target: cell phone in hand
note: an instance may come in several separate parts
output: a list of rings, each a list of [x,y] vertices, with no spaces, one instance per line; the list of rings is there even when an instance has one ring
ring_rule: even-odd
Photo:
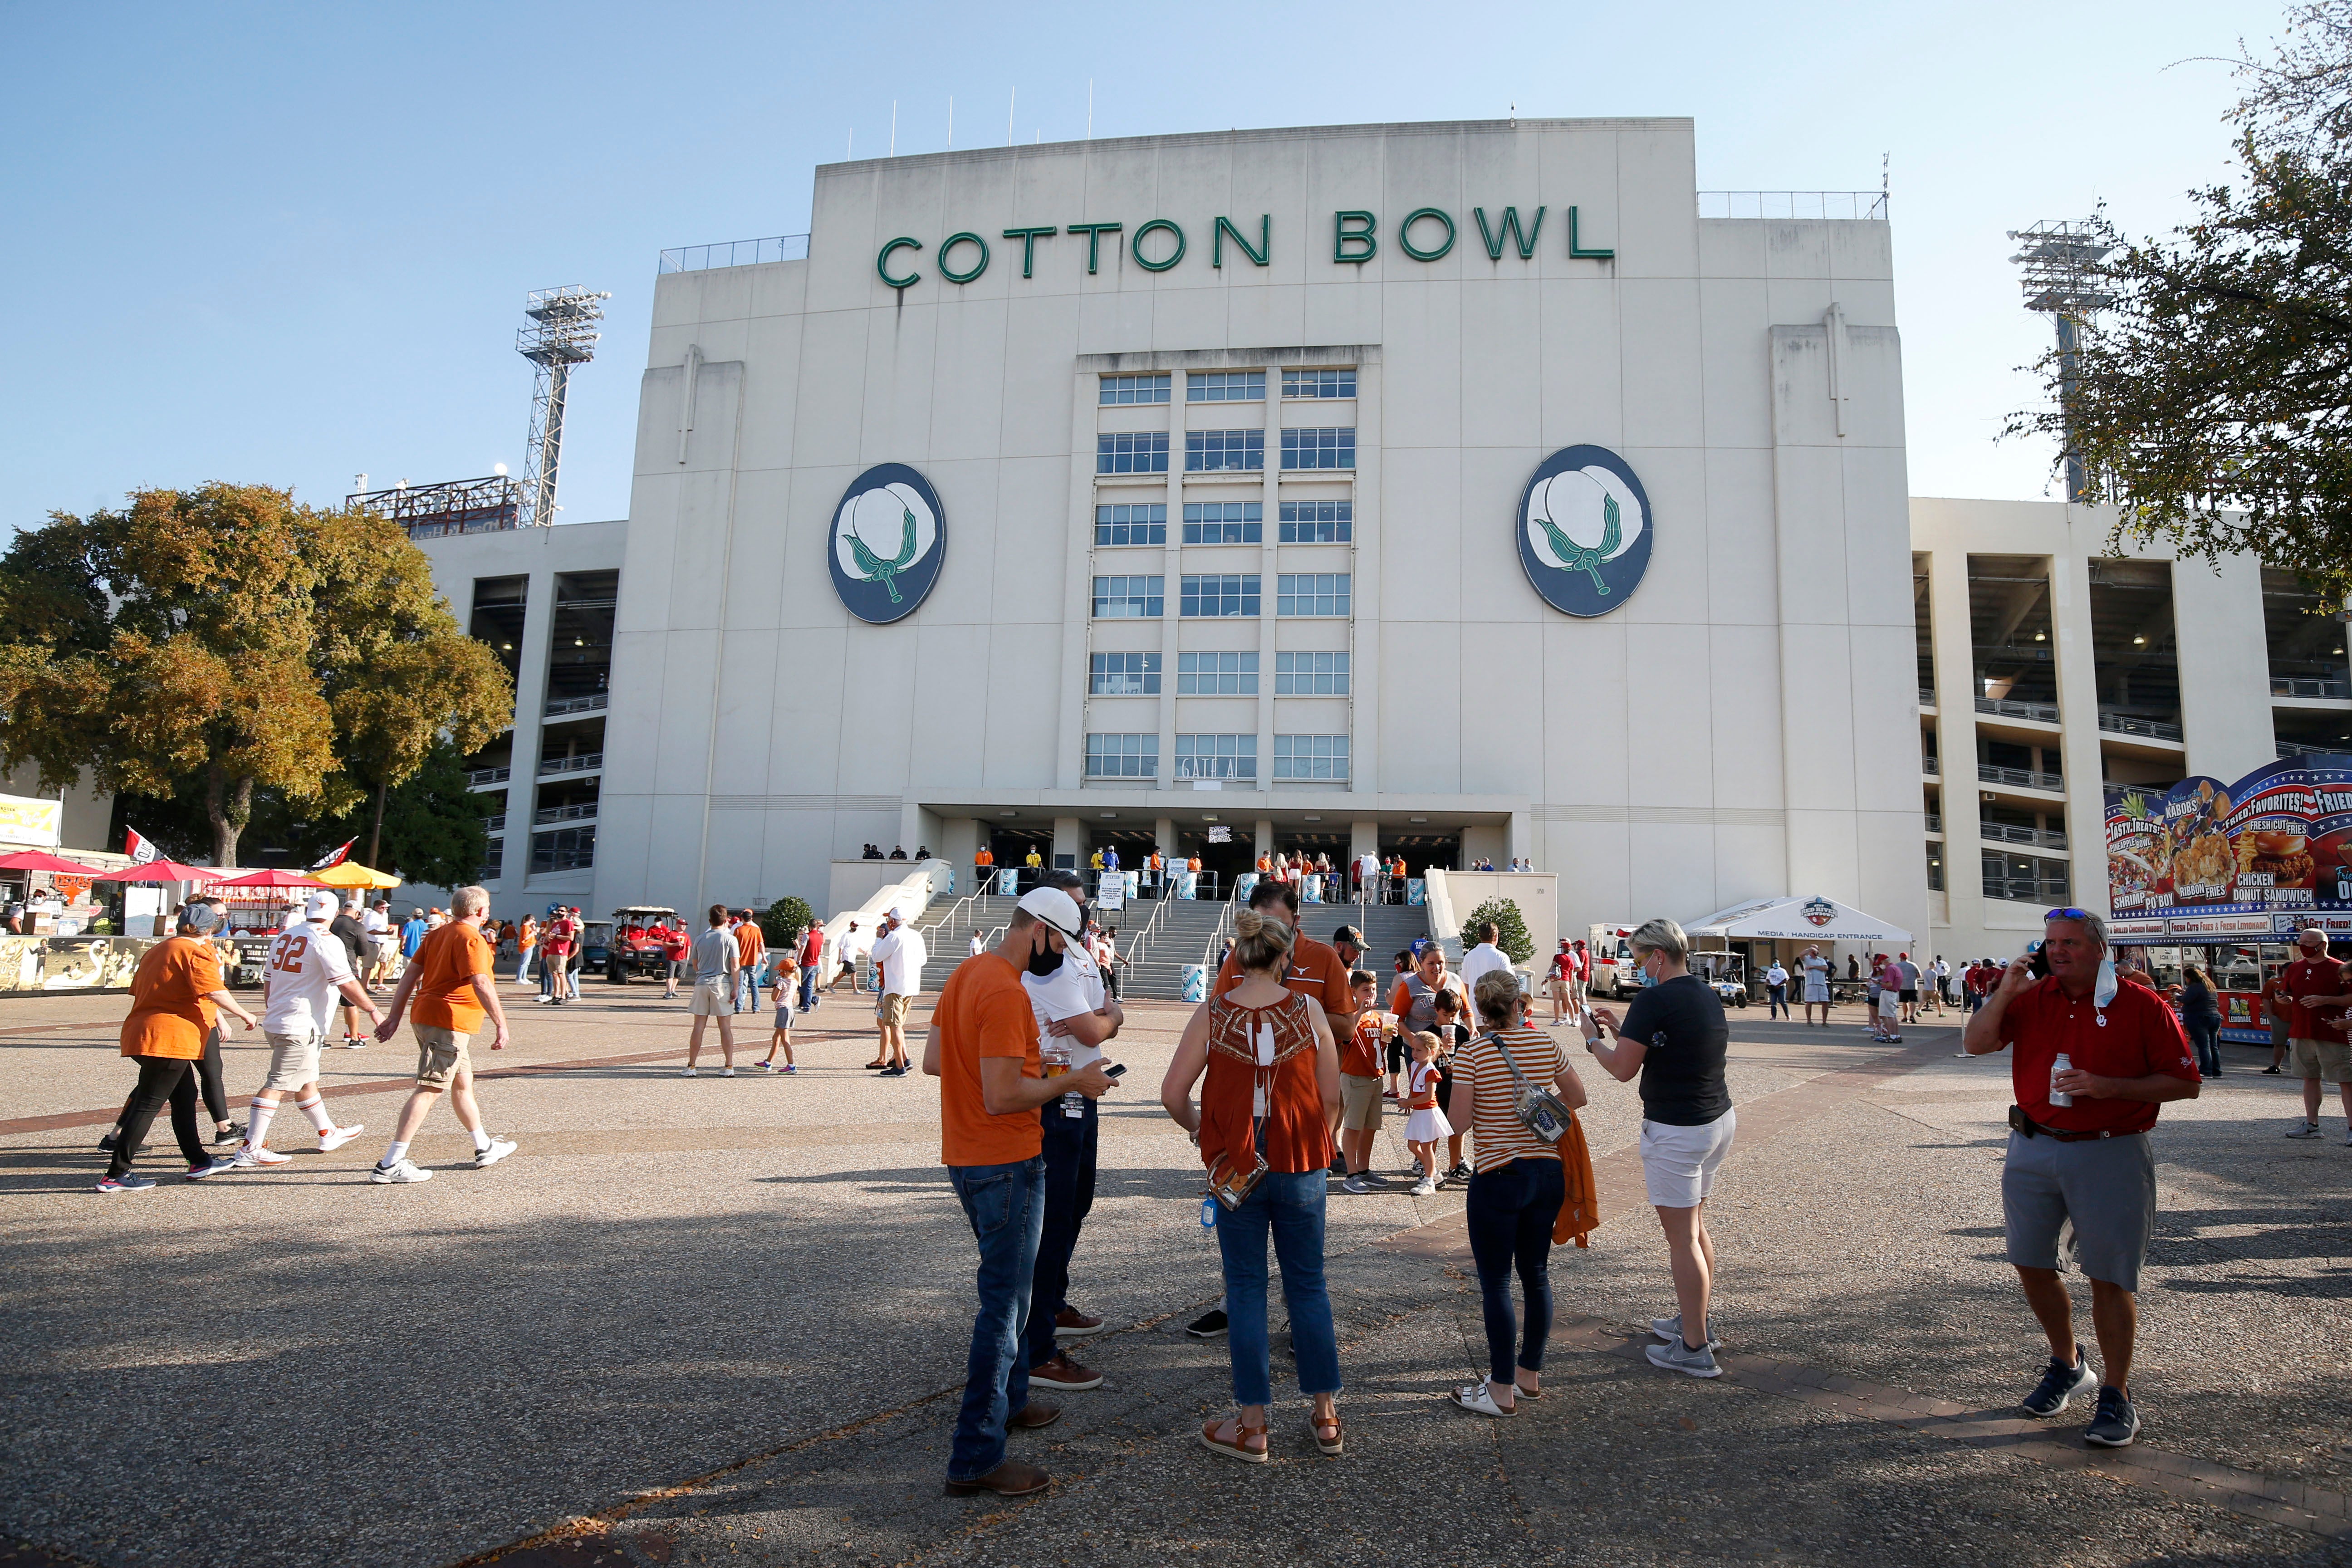
[[[2049,977],[2050,970],[2049,963],[2042,943],[2034,942],[2028,949],[2030,958],[2029,972],[2038,979]]]
[[[1123,1076],[1127,1069],[1125,1064],[1110,1064],[1104,1068],[1106,1077],[1115,1080]]]

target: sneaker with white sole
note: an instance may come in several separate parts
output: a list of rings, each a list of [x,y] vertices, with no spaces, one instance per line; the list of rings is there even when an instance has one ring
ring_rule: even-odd
[[[679,1076],[689,1079],[698,1077],[698,1069],[692,1067],[683,1068]]]
[[[131,1173],[127,1173],[121,1177],[102,1177],[94,1187],[99,1194],[110,1195],[129,1192],[142,1192],[153,1189],[157,1184],[154,1179]]]
[[[1682,1315],[1678,1312],[1671,1317],[1655,1318],[1650,1321],[1651,1331],[1660,1342],[1671,1343],[1680,1342],[1682,1336]],[[1721,1347],[1721,1340],[1712,1332],[1719,1324],[1710,1313],[1709,1330],[1710,1335],[1706,1347],[1711,1352]]]
[[[247,1144],[240,1148],[231,1162],[236,1169],[252,1169],[290,1163],[290,1156],[263,1147]]]
[[[2071,1366],[2052,1356],[2040,1384],[2021,1400],[2020,1407],[2025,1414],[2043,1419],[2061,1413],[2074,1394],[2096,1384],[2096,1376],[2089,1367],[2081,1343],[2075,1345],[2075,1361]]]
[[[373,1184],[404,1184],[426,1182],[432,1179],[433,1173],[430,1170],[419,1167],[405,1157],[389,1167],[380,1163],[370,1171],[369,1179]]]
[[[2095,1418],[2084,1428],[2083,1440],[2087,1445],[2110,1448],[2129,1447],[2136,1439],[2140,1425],[2136,1410],[2122,1390],[2104,1384],[2098,1388]]]
[[[339,1126],[321,1133],[320,1148],[321,1152],[329,1152],[339,1149],[358,1137],[364,1131],[364,1124],[352,1124],[348,1126]]]
[[[1703,1346],[1693,1349],[1678,1339],[1671,1344],[1654,1344],[1646,1348],[1647,1358],[1654,1366],[1699,1378],[1715,1378],[1722,1373],[1710,1347]]]
[[[236,1156],[229,1154],[215,1154],[204,1163],[189,1165],[186,1172],[186,1179],[192,1182],[203,1180],[214,1175],[236,1169]]]
[[[1423,1197],[1434,1195],[1437,1190],[1435,1182],[1425,1175],[1411,1188],[1412,1195]]]
[[[2315,1121],[2298,1121],[2284,1134],[2290,1139],[2305,1139],[2315,1138],[2320,1135],[2321,1129]]]
[[[517,1151],[519,1143],[515,1141],[494,1137],[488,1148],[477,1152],[474,1161],[475,1169],[487,1168]]]
[[[738,1076],[737,1069],[732,1067],[727,1067],[722,1068],[719,1076],[725,1078],[732,1078]]]
[[[1357,1173],[1347,1177],[1342,1184],[1343,1190],[1350,1194],[1362,1195],[1372,1194],[1376,1190],[1368,1173]]]

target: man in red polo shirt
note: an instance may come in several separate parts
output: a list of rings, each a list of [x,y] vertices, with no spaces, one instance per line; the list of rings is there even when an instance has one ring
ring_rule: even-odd
[[[2325,1080],[2337,1084],[2347,1119],[2347,1142],[2352,1142],[2352,1047],[2347,1047],[2346,1004],[2352,984],[2346,982],[2347,964],[2329,956],[2326,937],[2316,928],[2306,928],[2298,935],[2298,958],[2285,966],[2279,985],[2294,1001],[2290,1016],[2290,1066],[2303,1080],[2304,1118],[2287,1130],[2287,1138],[2317,1138]]]
[[[2070,1300],[2059,1275],[2061,1232],[2071,1222],[2074,1259],[2091,1281],[2093,1319],[2105,1375],[2084,1440],[2094,1446],[2120,1448],[2132,1443],[2140,1426],[2127,1390],[2136,1334],[2137,1281],[2154,1226],[2155,1166],[2147,1135],[2162,1102],[2197,1097],[2202,1081],[2181,1026],[2159,994],[2102,972],[2107,946],[2105,919],[2079,908],[2049,910],[2041,949],[2050,973],[2037,980],[2030,953],[2015,959],[1963,1034],[1970,1056],[2012,1047],[2012,1129],[2001,1180],[2008,1255],[2053,1352],[2042,1382],[2021,1403],[2029,1415],[2053,1416],[2095,1379],[2074,1336]]]

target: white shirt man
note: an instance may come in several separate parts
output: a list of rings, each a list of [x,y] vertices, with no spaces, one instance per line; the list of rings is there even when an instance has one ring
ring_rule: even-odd
[[[976,929],[971,938],[970,948],[971,955],[976,957],[988,951],[984,933]]]
[[[267,996],[260,1026],[272,1053],[266,1079],[251,1102],[248,1131],[234,1163],[241,1170],[286,1163],[289,1157],[266,1149],[268,1131],[283,1093],[290,1089],[320,1134],[321,1150],[338,1149],[363,1131],[362,1123],[339,1129],[326,1111],[318,1087],[320,1047],[336,1005],[346,1001],[375,1021],[381,1015],[354,975],[344,943],[328,927],[341,907],[334,892],[312,893],[304,907],[292,911],[296,921],[273,938],[264,973]]]
[[[1509,959],[1493,941],[1486,941],[1465,952],[1459,969],[1460,981],[1465,993],[1475,999],[1476,984],[1480,977],[1492,971],[1508,971],[1511,966]]]
[[[880,996],[877,1015],[882,1077],[902,1077],[910,1070],[903,1030],[912,997],[920,994],[921,971],[929,956],[921,935],[893,913],[884,916],[884,930],[875,942],[870,955]]]
[[[1099,967],[1082,942],[1071,942],[1064,947],[1061,964],[1047,976],[1024,973],[1021,979],[1030,999],[1042,1040],[1049,1035],[1052,1023],[1104,1010],[1107,995]],[[1074,1071],[1101,1058],[1101,1049],[1073,1036],[1068,1038],[1071,1066]]]

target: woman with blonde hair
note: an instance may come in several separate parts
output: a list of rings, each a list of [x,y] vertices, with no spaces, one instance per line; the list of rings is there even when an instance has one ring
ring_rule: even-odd
[[[1244,976],[1239,985],[1202,1005],[1190,1020],[1162,1085],[1162,1105],[1199,1146],[1213,1190],[1202,1215],[1215,1227],[1224,1280],[1229,1353],[1237,1414],[1202,1427],[1201,1439],[1210,1448],[1244,1463],[1265,1463],[1271,1391],[1266,1309],[1268,1237],[1280,1267],[1300,1390],[1312,1398],[1311,1430],[1319,1452],[1337,1457],[1344,1445],[1335,1398],[1341,1386],[1323,1254],[1327,1177],[1340,1101],[1339,1052],[1322,1008],[1283,983],[1294,940],[1293,928],[1247,908],[1236,914],[1234,955]]]
[[[1622,1022],[1609,1007],[1591,1007],[1583,1033],[1590,1052],[1614,1079],[1625,1082],[1639,1074],[1643,1113],[1640,1148],[1647,1194],[1666,1236],[1679,1312],[1652,1321],[1653,1332],[1661,1342],[1647,1351],[1654,1365],[1706,1379],[1719,1375],[1708,1313],[1715,1266],[1712,1244],[1704,1221],[1704,1206],[1736,1135],[1736,1118],[1725,1081],[1728,1028],[1719,996],[1687,969],[1688,942],[1682,929],[1669,919],[1644,922],[1628,941],[1649,984],[1631,1004]],[[1602,1028],[1617,1037],[1613,1047],[1602,1043]]]

